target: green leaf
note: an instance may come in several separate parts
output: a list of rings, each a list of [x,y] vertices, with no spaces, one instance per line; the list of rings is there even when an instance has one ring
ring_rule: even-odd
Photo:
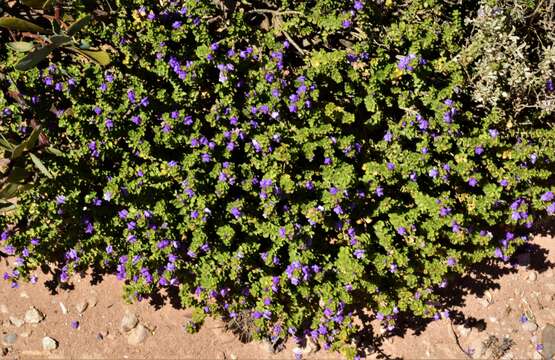
[[[78,32],[84,27],[89,24],[92,19],[91,15],[87,15],[82,17],[76,21],[67,29],[66,33],[68,36],[72,36]]]
[[[0,213],[4,213],[15,209],[17,206],[18,205],[8,202],[0,201]]]
[[[10,151],[10,152],[14,150],[15,146],[11,143],[1,134],[0,135],[0,146],[4,148],[6,151]]]
[[[22,59],[20,61],[15,67],[18,71],[25,71],[30,69],[34,67],[47,57],[52,50],[55,46],[51,45],[47,45],[41,48],[40,48],[29,54]]]
[[[57,46],[61,46],[72,42],[72,38],[70,36],[62,35],[54,35],[49,38],[52,43]]]
[[[108,65],[111,61],[109,54],[105,51],[101,50],[85,50],[71,47],[70,49],[79,53],[94,61],[103,66],[104,66]]]
[[[30,51],[34,48],[34,44],[31,42],[27,42],[17,41],[15,42],[11,42],[7,43],[7,46],[11,49],[15,51],[22,52],[26,52]]]
[[[47,7],[50,5],[51,1],[47,0],[19,0],[25,5],[31,7],[35,9],[42,9]]]
[[[12,30],[27,32],[40,33],[48,33],[49,31],[40,26],[30,22],[26,20],[13,17],[2,17],[0,20],[0,27],[3,27]]]
[[[30,150],[34,148],[40,135],[41,131],[41,126],[36,126],[38,127],[34,128],[30,136],[24,141],[25,147],[26,150]]]
[[[27,188],[31,185],[22,185],[15,183],[8,183],[0,192],[0,199],[6,199],[4,200],[10,199],[14,197],[21,191]]]
[[[56,156],[61,156],[64,154],[59,150],[57,149],[52,147],[48,147],[46,150],[46,152]]]
[[[35,165],[43,174],[49,178],[53,178],[52,174],[50,172],[38,157],[32,153],[29,154],[32,160]]]

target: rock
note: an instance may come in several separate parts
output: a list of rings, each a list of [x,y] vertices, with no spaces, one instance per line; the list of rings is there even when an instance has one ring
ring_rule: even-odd
[[[76,310],[78,314],[82,314],[88,307],[88,302],[86,301],[84,302],[80,302],[75,305]]]
[[[90,297],[87,301],[89,307],[92,308],[96,306],[98,302],[98,299],[95,297]]]
[[[138,320],[135,314],[130,312],[126,312],[126,313],[122,319],[120,326],[120,331],[124,333],[128,332],[135,328],[138,324]]]
[[[39,310],[34,307],[32,307],[25,313],[24,320],[25,322],[31,324],[37,324],[41,322],[44,318],[44,316]]]
[[[479,298],[478,301],[484,308],[486,308],[490,306],[490,303],[487,299],[483,298]]]
[[[271,354],[275,353],[275,349],[273,345],[270,341],[266,340],[263,340],[261,344],[265,352]]]
[[[8,353],[8,349],[3,347],[2,346],[0,353],[1,356],[6,356]]]
[[[6,305],[4,304],[0,304],[0,313],[4,314],[8,314],[9,312],[9,311]]]
[[[538,275],[536,271],[530,271],[528,274],[527,280],[528,279],[530,281],[534,281],[536,280]]]
[[[20,336],[24,338],[28,338],[32,333],[32,330],[31,330],[24,332],[20,333]]]
[[[528,321],[522,324],[522,329],[529,332],[533,332],[537,330],[538,329],[538,325],[534,322],[532,321]]]
[[[66,315],[68,314],[68,310],[64,303],[60,302],[59,301],[59,305],[63,314]]]
[[[472,329],[473,328],[466,327],[463,325],[458,325],[457,327],[457,331],[460,336],[462,337],[466,337],[471,333]]]
[[[319,345],[315,342],[308,336],[306,338],[306,345],[303,349],[303,354],[306,355],[314,353],[318,351],[319,349]]]
[[[237,360],[238,359],[237,355],[233,354],[230,354],[230,359],[233,360]]]
[[[55,350],[58,346],[58,342],[54,339],[50,337],[47,336],[42,339],[42,345],[43,349],[48,351],[53,350]]]
[[[547,324],[542,332],[542,337],[543,351],[542,353],[545,359],[551,359],[555,354],[555,326],[551,324]]]
[[[10,346],[14,345],[17,339],[17,335],[14,333],[8,333],[2,337],[2,344],[5,346]]]
[[[24,325],[24,321],[23,320],[13,316],[10,316],[9,319],[10,323],[15,326],[18,327],[20,327]]]
[[[128,338],[128,344],[134,346],[136,346],[142,343],[147,338],[149,334],[147,329],[141,324],[138,324],[137,326],[132,329],[129,333]]]

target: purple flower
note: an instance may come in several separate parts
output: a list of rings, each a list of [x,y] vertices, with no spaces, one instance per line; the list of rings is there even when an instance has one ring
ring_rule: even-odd
[[[384,138],[383,136],[384,141],[389,142],[387,143],[391,142],[393,137],[391,132],[388,130],[384,136]]]
[[[482,146],[479,146],[475,147],[474,151],[476,155],[481,155],[484,151],[484,150]]]
[[[395,169],[395,164],[391,162],[388,162],[387,165],[387,169],[391,171]]]
[[[450,268],[451,267],[456,265],[456,260],[454,258],[450,257],[447,260],[447,264]]]
[[[78,329],[79,327],[79,322],[77,321],[71,321],[71,325],[72,329]]]
[[[553,193],[554,192],[548,191],[541,196],[541,200],[545,202],[550,201],[552,201],[555,197]]]
[[[363,257],[364,257],[365,251],[362,249],[356,249],[354,252],[354,254],[355,258],[360,259]]]
[[[417,58],[415,54],[409,54],[409,55],[401,57],[397,66],[399,70],[406,70],[410,71],[414,70],[413,66],[410,65],[411,61]]]
[[[351,25],[351,21],[349,20],[343,20],[342,24],[343,28],[349,28]]]
[[[494,129],[490,129],[488,130],[490,137],[494,139],[498,137],[499,133],[498,130]]]
[[[503,180],[500,180],[499,184],[503,187],[506,187],[508,185],[508,181],[505,179],[501,179]]]
[[[231,212],[231,213],[235,218],[239,218],[241,216],[241,212],[238,208],[234,207],[233,207],[230,212]]]
[[[474,187],[477,185],[478,181],[473,177],[471,177],[468,181],[469,186]]]
[[[128,90],[127,95],[128,98],[131,103],[135,103],[136,101],[135,94],[133,90]]]
[[[406,228],[401,226],[402,227],[397,228],[397,233],[402,236],[407,234]]]
[[[61,195],[57,195],[59,196],[56,196],[56,203],[57,205],[61,205],[65,203],[65,196]]]

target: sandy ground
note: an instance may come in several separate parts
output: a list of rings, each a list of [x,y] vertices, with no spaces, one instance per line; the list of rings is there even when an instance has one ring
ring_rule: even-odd
[[[188,334],[182,327],[187,322],[188,310],[177,310],[169,304],[157,308],[144,301],[136,304],[125,304],[122,300],[121,284],[112,276],[105,277],[100,283],[92,285],[90,276],[72,278],[74,289],[53,294],[43,284],[49,279],[40,273],[37,285],[23,284],[17,289],[11,289],[8,281],[0,281],[0,323],[2,331],[0,343],[10,341],[14,344],[3,344],[0,354],[8,358],[65,358],[88,359],[140,358],[233,359],[294,359],[292,342],[280,353],[270,354],[264,345],[257,343],[243,344],[231,334],[225,332],[221,320],[208,319],[198,334]],[[542,332],[547,324],[555,324],[555,238],[537,236],[530,245],[531,256],[520,256],[520,266],[512,267],[480,266],[458,281],[457,286],[446,293],[453,305],[451,321],[445,319],[426,324],[413,324],[402,334],[376,341],[374,351],[368,358],[427,358],[440,359],[469,358],[462,350],[472,353],[474,358],[505,359],[541,359],[542,355],[536,350],[536,345],[555,346],[554,340],[542,339]],[[129,335],[120,332],[120,323],[126,312],[134,313],[148,330],[148,337],[138,345],[129,345]],[[17,324],[17,319],[22,319],[29,308],[34,307],[46,316],[39,324]],[[322,350],[302,357],[309,359],[340,359],[339,354]],[[54,338],[59,346],[54,350],[43,350],[42,339],[46,336]],[[89,306],[80,314],[76,307],[87,301]],[[0,274],[7,270],[7,259],[0,263]],[[79,329],[72,328],[71,321],[79,321]],[[522,323],[522,314],[528,315],[528,322]],[[68,310],[66,314],[60,303]]]

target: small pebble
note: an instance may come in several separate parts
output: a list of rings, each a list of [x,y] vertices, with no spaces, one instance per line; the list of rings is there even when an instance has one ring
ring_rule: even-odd
[[[88,299],[87,302],[90,308],[95,307],[97,305],[98,301],[98,299],[96,297],[92,297]]]
[[[120,330],[125,333],[130,331],[137,326],[138,322],[136,315],[130,312],[126,312],[126,313],[122,319],[120,326]]]
[[[534,322],[532,321],[528,321],[522,324],[522,329],[529,332],[533,332],[537,330],[538,329],[538,325]]]
[[[65,315],[68,314],[68,310],[64,303],[60,302],[59,305],[63,314]]]
[[[10,346],[14,345],[17,339],[17,335],[14,333],[8,333],[2,337],[2,344],[5,346]]]
[[[55,350],[58,346],[58,342],[54,339],[50,337],[47,336],[42,339],[42,345],[43,349],[48,351],[51,350]]]
[[[29,298],[29,295],[24,291],[20,293],[20,297],[23,298]]]
[[[6,305],[4,304],[0,304],[0,313],[4,314],[8,314],[9,312],[9,311]]]
[[[25,322],[31,324],[37,324],[41,322],[44,318],[44,316],[39,310],[34,307],[32,307],[25,313],[24,320]]]
[[[147,329],[141,324],[139,324],[129,332],[128,339],[128,344],[134,346],[136,346],[142,343],[148,337],[149,333]]]
[[[23,320],[13,316],[10,316],[9,319],[10,323],[15,326],[18,327],[20,327],[24,325],[24,321]]]
[[[528,280],[530,281],[534,281],[536,280],[538,275],[536,271],[530,271],[528,274]]]
[[[28,338],[32,333],[32,330],[31,330],[24,332],[20,333],[20,336],[24,338]]]
[[[88,307],[88,302],[84,301],[86,302],[81,302],[76,304],[75,307],[77,311],[78,314],[82,314]]]

